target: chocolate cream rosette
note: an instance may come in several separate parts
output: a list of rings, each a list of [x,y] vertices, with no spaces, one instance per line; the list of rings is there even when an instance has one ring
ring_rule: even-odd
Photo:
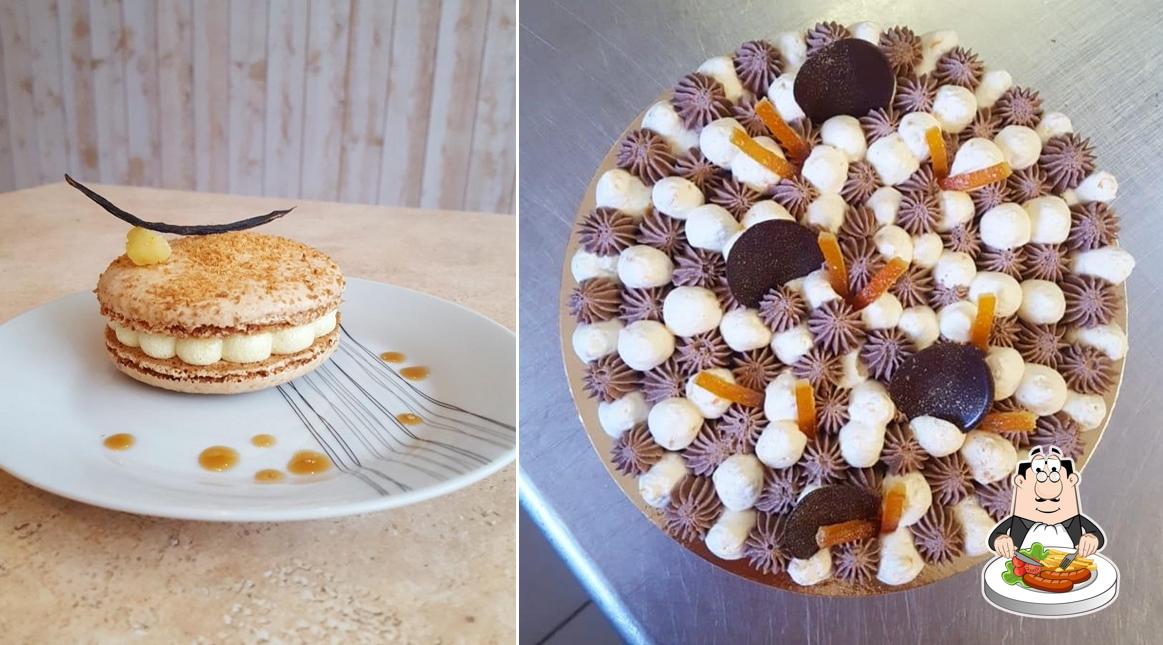
[[[696,553],[735,573],[779,587],[830,595],[874,593],[932,582],[981,561],[990,529],[1010,510],[1010,476],[1030,446],[1054,446],[1081,465],[1106,425],[1127,347],[1123,285],[1135,262],[1117,243],[1116,179],[1097,167],[1093,146],[1064,113],[1047,111],[1036,90],[1016,84],[1006,70],[989,67],[950,30],[925,34],[865,22],[846,27],[832,22],[741,44],[733,54],[709,59],[643,113],[612,147],[579,214],[563,286],[563,339],[569,376],[587,429],[621,487],[659,526]]]

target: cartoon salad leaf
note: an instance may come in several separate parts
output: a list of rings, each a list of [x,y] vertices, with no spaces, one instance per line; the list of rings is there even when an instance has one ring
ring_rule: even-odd
[[[1002,578],[1007,584],[1012,585],[1021,583],[1021,578],[1014,573],[1014,565],[1012,561],[1006,563],[1006,571],[1002,572]]]
[[[1027,549],[1022,551],[1023,553],[1040,562],[1046,558],[1049,552],[1040,542],[1035,542]]]
[[[1005,582],[1010,585],[1019,584],[1024,587],[1029,587],[1023,582],[1020,573],[1015,571],[1015,564],[1012,558],[1006,565],[1006,571],[1002,572],[1002,577]],[[1040,542],[1034,542],[1028,549],[1018,549],[1020,553],[1040,562],[1048,555],[1048,551]]]

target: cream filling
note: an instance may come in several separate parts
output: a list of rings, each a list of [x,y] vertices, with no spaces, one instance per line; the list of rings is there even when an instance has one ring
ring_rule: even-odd
[[[158,359],[167,359],[175,357],[188,364],[203,366],[222,361],[234,363],[251,363],[266,360],[273,354],[280,355],[292,354],[310,347],[317,338],[331,333],[337,325],[337,311],[332,311],[309,323],[272,332],[243,335],[233,335],[222,338],[182,338],[161,334],[139,332],[109,321],[108,326],[114,331],[118,341],[125,346],[139,348],[148,356]]]

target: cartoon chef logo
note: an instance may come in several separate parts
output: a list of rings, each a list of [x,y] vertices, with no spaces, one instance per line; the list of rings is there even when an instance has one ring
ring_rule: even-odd
[[[1097,555],[1106,544],[1106,536],[1098,524],[1082,513],[1079,491],[1080,476],[1075,470],[1073,460],[1064,457],[1057,447],[1039,447],[1030,450],[1028,459],[1019,463],[1013,479],[1013,497],[1011,514],[998,523],[988,538],[989,547],[1000,556],[988,564],[983,575],[983,593],[989,602],[1004,610],[1035,617],[1065,617],[1096,611],[1110,604],[1117,596],[1117,570],[1110,560]]]
[[[1044,547],[1057,547],[1077,549],[1077,557],[1087,558],[1105,545],[1105,537],[1100,527],[1082,513],[1078,490],[1080,475],[1074,472],[1072,460],[1063,458],[1057,447],[1045,451],[1039,446],[1030,451],[1030,460],[1020,463],[1013,479],[1013,510],[1011,515],[1000,522],[991,533],[989,540],[990,548],[1005,558],[1014,558],[1017,549],[1029,548],[1036,541]]]

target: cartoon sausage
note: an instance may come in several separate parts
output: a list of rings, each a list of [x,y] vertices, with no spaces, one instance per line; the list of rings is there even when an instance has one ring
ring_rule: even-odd
[[[1078,570],[1064,572],[1051,570],[1046,571],[1042,571],[1039,575],[1044,578],[1052,580],[1069,580],[1076,585],[1089,579],[1091,572],[1087,569],[1080,569]]]
[[[1075,583],[1068,579],[1052,578],[1043,577],[1043,574],[1033,574],[1027,573],[1022,578],[1023,582],[1030,587],[1042,591],[1054,593],[1062,593],[1070,591]]]

